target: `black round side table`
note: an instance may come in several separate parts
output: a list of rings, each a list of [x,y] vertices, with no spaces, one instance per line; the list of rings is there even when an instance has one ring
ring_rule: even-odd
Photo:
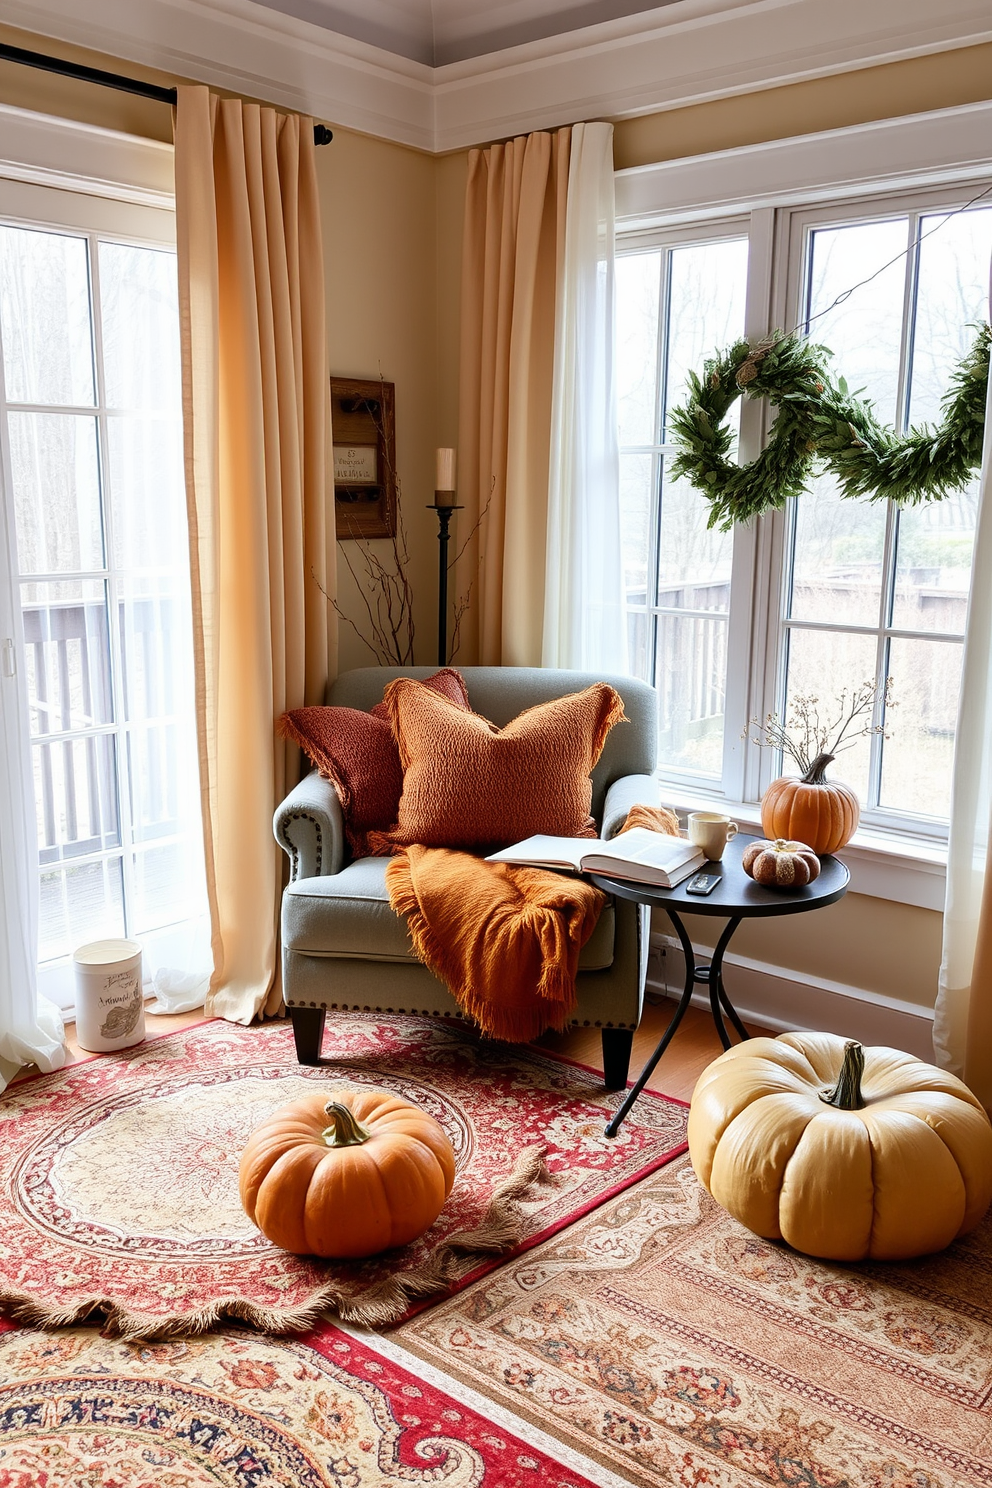
[[[667,911],[685,954],[686,975],[683,993],[667,1029],[605,1132],[608,1137],[616,1136],[619,1128],[671,1041],[689,1005],[696,983],[708,984],[712,1019],[725,1050],[731,1046],[724,1013],[742,1040],[750,1037],[728,996],[722,978],[722,961],[732,936],[743,919],[770,917],[808,912],[837,902],[846,892],[850,876],[845,863],[829,855],[822,858],[819,878],[802,889],[769,889],[754,882],[742,869],[743,850],[756,838],[739,834],[728,843],[722,861],[706,864],[699,871],[719,876],[721,883],[706,897],[687,894],[686,880],[671,890],[597,874],[589,875],[596,886],[614,896]],[[681,917],[684,913],[721,917],[727,919],[709,963],[697,963]]]

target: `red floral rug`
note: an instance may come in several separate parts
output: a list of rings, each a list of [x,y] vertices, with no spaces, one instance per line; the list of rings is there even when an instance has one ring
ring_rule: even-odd
[[[399,1365],[372,1352],[358,1339],[329,1326],[307,1342],[269,1339],[239,1330],[142,1346],[104,1339],[92,1329],[74,1329],[53,1335],[18,1329],[0,1333],[0,1488],[421,1488],[592,1488],[595,1481],[537,1447],[524,1422],[518,1435]]]
[[[517,1173],[516,1252],[545,1239],[684,1151],[686,1107],[646,1091],[614,1142],[603,1137],[604,1124],[621,1097],[606,1093],[597,1074],[537,1050],[478,1040],[454,1025],[414,1018],[342,1013],[333,1019],[320,1068],[297,1065],[290,1026],[282,1022],[251,1029],[215,1022],[11,1087],[0,1102],[0,1303],[9,1316],[51,1327],[99,1317],[108,1333],[149,1339],[205,1330],[224,1317],[240,1318],[274,1332],[301,1332],[332,1306],[343,1317],[369,1319],[378,1298],[409,1282],[408,1297],[455,1290],[500,1263],[507,1250],[481,1258],[473,1242],[507,1176]],[[458,1168],[454,1189],[438,1221],[419,1242],[367,1263],[328,1263],[292,1256],[269,1244],[245,1217],[237,1197],[237,1164],[249,1132],[275,1108],[315,1087],[380,1085],[397,1091],[435,1115],[453,1142]],[[548,1180],[526,1186],[526,1156],[536,1150],[545,1152]],[[418,1287],[440,1252],[447,1256],[443,1280]],[[397,1320],[385,1308],[382,1323]]]

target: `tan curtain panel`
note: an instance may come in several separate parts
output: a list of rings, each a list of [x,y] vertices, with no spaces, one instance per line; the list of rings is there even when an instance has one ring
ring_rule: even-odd
[[[206,1012],[243,1023],[281,1008],[276,937],[283,868],[270,826],[274,807],[294,781],[296,750],[275,737],[274,721],[285,709],[321,701],[328,670],[328,606],[317,581],[325,586],[325,502],[329,412],[322,246],[311,120],[232,100],[220,100],[200,86],[178,89],[175,152],[187,496],[190,528],[200,769],[214,964]]]
[[[472,584],[472,606],[462,622],[460,655],[486,664],[541,665],[543,631],[551,417],[557,288],[562,265],[571,131],[566,128],[553,133],[538,133],[470,153],[463,246],[460,368],[459,499],[467,509],[460,515],[463,533],[490,502],[480,532],[465,550],[456,574],[456,589],[463,595]]]

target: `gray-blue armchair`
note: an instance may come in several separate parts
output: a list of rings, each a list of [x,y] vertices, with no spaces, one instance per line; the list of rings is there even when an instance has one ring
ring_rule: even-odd
[[[403,919],[391,910],[385,883],[386,858],[348,860],[341,809],[333,786],[314,771],[294,789],[274,814],[275,837],[290,858],[291,878],[282,901],[283,993],[292,1020],[299,1062],[317,1064],[327,1011],[362,1010],[463,1019],[464,1015],[444,985],[416,957]],[[614,834],[635,802],[656,805],[656,694],[650,686],[629,678],[550,669],[462,667],[472,707],[501,727],[526,708],[606,680],[623,697],[628,722],[614,726],[593,774],[592,810],[604,838]],[[617,1090],[626,1084],[633,1033],[641,1016],[648,944],[647,910],[626,901],[609,901],[580,957],[574,1025],[601,1027],[606,1087]],[[384,686],[396,676],[427,677],[433,668],[374,668],[357,669],[340,675],[328,688],[326,703],[368,710],[381,700]]]

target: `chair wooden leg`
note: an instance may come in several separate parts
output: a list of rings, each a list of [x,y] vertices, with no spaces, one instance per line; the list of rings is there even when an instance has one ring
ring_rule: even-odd
[[[620,1028],[602,1028],[602,1048],[604,1068],[604,1082],[607,1090],[619,1090],[625,1088],[628,1078],[629,1064],[633,1040],[633,1030]]]
[[[307,1065],[319,1065],[326,1014],[326,1009],[320,1008],[290,1007],[288,1010],[292,1020],[295,1044],[298,1062]]]

